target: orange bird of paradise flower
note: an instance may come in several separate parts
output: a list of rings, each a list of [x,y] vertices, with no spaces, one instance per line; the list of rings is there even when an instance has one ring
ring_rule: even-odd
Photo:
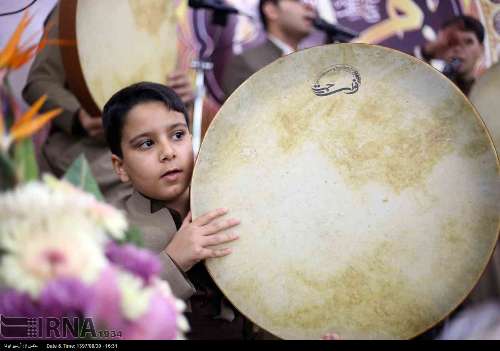
[[[41,39],[38,44],[26,45],[20,45],[21,38],[23,33],[29,24],[31,19],[27,13],[25,13],[11,37],[5,46],[0,52],[0,70],[5,69],[17,69],[28,61],[48,44],[65,44],[67,41],[48,39],[48,29],[45,30]],[[27,42],[29,43],[33,41],[33,36]]]
[[[62,112],[61,108],[54,109],[46,112],[40,115],[36,118],[34,118],[37,113],[47,99],[47,95],[43,95],[19,118],[17,119],[8,132],[5,130],[4,117],[0,111],[0,150],[5,151],[9,148],[12,142],[18,141],[30,136],[40,129],[48,122],[54,118]]]
[[[62,112],[60,108],[51,110],[44,113],[35,118],[36,115],[48,97],[44,95],[37,100],[26,112],[18,117],[8,132],[6,129],[4,117],[0,108],[0,151],[7,151],[12,142],[15,142],[30,136],[40,129],[48,122]],[[39,44],[27,45],[21,46],[20,41],[23,33],[32,19],[25,13],[5,47],[0,52],[0,78],[4,78],[6,71],[10,69],[15,69],[21,66],[31,59],[34,55],[44,48],[48,43],[63,44],[66,42],[60,40],[50,40],[47,38],[48,30],[45,30]]]

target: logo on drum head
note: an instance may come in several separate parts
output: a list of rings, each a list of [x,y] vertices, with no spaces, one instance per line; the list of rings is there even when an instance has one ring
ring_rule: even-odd
[[[312,86],[313,93],[318,96],[326,96],[342,92],[346,94],[353,94],[357,92],[361,84],[361,78],[359,72],[351,66],[344,64],[338,64],[330,67],[319,75],[319,76]]]

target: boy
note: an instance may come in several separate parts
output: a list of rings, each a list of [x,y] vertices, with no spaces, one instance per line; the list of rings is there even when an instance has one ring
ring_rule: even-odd
[[[230,254],[230,248],[215,249],[214,245],[222,244],[238,239],[238,234],[221,232],[240,223],[235,219],[221,219],[228,211],[224,209],[217,209],[192,221],[189,209],[189,190],[194,160],[188,122],[188,114],[181,100],[170,88],[156,83],[141,82],[127,87],[114,94],[103,108],[103,123],[106,139],[111,150],[113,167],[123,183],[130,181],[135,191],[120,204],[114,204],[126,211],[131,224],[140,228],[144,235],[145,247],[159,253],[164,269],[163,277],[168,281],[175,295],[183,299],[189,299],[186,315],[191,327],[191,333],[186,336],[190,339],[241,339],[246,337],[250,323],[232,307],[215,285],[200,260],[210,257],[220,257]]]

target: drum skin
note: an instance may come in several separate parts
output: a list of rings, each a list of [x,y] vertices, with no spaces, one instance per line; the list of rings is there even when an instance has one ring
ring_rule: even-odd
[[[483,123],[464,95],[447,79],[425,63],[395,50],[363,44],[336,44],[307,49],[281,58],[257,72],[233,93],[219,111],[205,137],[194,170],[191,191],[191,206],[193,218],[219,207],[229,207],[229,216],[239,218],[242,223],[233,229],[241,238],[227,245],[234,252],[226,257],[206,260],[209,273],[234,306],[255,323],[278,337],[288,339],[318,339],[327,332],[336,332],[342,339],[406,339],[414,337],[435,325],[460,304],[477,282],[491,255],[497,240],[499,228],[500,186],[498,158]]]
[[[470,99],[478,111],[492,137],[494,143],[497,150],[500,146],[500,66],[500,62],[498,62],[488,69],[477,81],[471,89]]]
[[[174,1],[168,0],[105,0],[85,0],[77,2],[76,17],[76,34],[78,55],[82,72],[89,91],[100,110],[113,93],[133,83],[141,81],[150,81],[164,83],[167,75],[175,68],[177,53],[177,45],[176,22]]]

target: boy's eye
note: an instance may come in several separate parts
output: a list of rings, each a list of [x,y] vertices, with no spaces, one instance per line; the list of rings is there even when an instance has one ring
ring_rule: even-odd
[[[185,134],[185,132],[183,131],[176,131],[174,134],[174,139],[177,140],[181,140]]]
[[[147,140],[145,140],[139,143],[137,147],[143,150],[148,149],[153,146],[153,141],[149,139]]]

